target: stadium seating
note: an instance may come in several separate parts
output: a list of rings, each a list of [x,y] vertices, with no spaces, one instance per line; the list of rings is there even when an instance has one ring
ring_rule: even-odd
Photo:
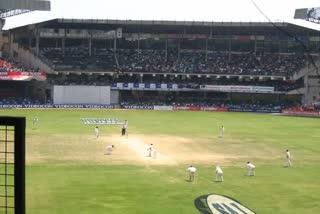
[[[256,80],[250,79],[250,81],[243,80],[241,81],[237,78],[221,78],[217,79],[193,77],[185,78],[163,77],[155,78],[151,76],[144,76],[142,82],[145,83],[153,83],[157,84],[161,83],[170,84],[191,84],[198,89],[200,85],[239,85],[262,86],[270,86],[275,88],[275,91],[280,91],[284,92],[304,87],[304,83],[301,79],[296,81],[270,80]],[[116,77],[112,77],[107,75],[103,76],[97,75],[73,75],[69,74],[67,78],[62,78],[61,76],[51,75],[48,76],[48,82],[53,85],[101,85],[109,85],[119,83],[140,83],[139,79],[135,76],[123,75]]]
[[[12,59],[6,59],[1,57],[0,60],[0,72],[14,72],[18,71],[23,72],[38,72],[40,71],[37,67],[37,69],[30,68],[26,68],[21,65],[17,62],[16,62]]]
[[[65,48],[64,52],[61,48],[41,48],[40,54],[50,60],[54,66],[54,70],[78,70],[105,71],[136,72],[159,73],[190,73],[244,75],[277,75],[288,76],[298,71],[305,66],[305,60],[302,55],[294,54],[266,54],[262,56],[256,56],[251,53],[236,53],[208,52],[206,57],[205,51],[188,50],[172,51],[165,52],[164,50],[149,50],[145,49],[141,50],[133,49],[118,49],[115,54],[112,49],[102,49],[94,48],[92,56],[89,56],[88,48],[76,47]]]
[[[320,110],[320,104],[308,104],[306,105],[297,105],[287,109],[285,110],[288,110],[296,112],[319,112]]]
[[[88,70],[115,69],[116,67],[113,50],[101,49],[94,49],[93,56],[89,56],[88,48],[74,47],[69,48],[65,48],[64,50],[60,48],[44,48],[40,49],[40,55],[46,58],[50,61],[53,66],[55,70],[59,71],[68,70]]]
[[[0,105],[29,105],[34,104],[38,105],[42,104],[46,104],[46,102],[44,100],[40,99],[25,98],[21,97],[8,97],[6,98],[0,98]]]

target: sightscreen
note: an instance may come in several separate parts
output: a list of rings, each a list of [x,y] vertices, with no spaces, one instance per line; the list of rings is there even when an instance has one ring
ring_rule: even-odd
[[[80,85],[74,86],[63,86],[55,85],[53,91],[53,100],[54,104],[110,104],[111,97],[110,93],[111,89],[110,86],[84,86]]]

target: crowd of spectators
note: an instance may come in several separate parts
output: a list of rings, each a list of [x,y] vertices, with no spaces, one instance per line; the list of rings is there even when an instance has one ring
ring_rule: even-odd
[[[135,50],[130,50],[124,49],[115,51],[106,49],[94,49],[92,56],[88,57],[88,49],[68,48],[64,50],[57,48],[41,49],[43,56],[50,58],[58,69],[86,69],[93,70],[96,68],[104,69],[109,68],[119,72],[171,73],[200,73],[264,75],[289,75],[303,67],[305,62],[304,57],[295,54],[290,55],[268,54],[257,57],[250,53],[236,53],[230,54],[226,53],[210,52],[206,54],[202,51],[182,50],[178,53],[177,51]],[[275,91],[287,91],[304,86],[302,81],[296,81],[268,80],[264,81],[258,80],[244,80],[236,78],[221,78],[217,79],[202,77],[198,79],[197,75],[188,77],[176,77],[172,76],[155,78],[151,75],[139,79],[136,75],[115,77],[107,75],[74,75],[74,78],[61,78],[61,75],[54,78],[48,78],[49,84],[56,85],[108,85],[119,82],[162,83],[191,84],[194,86],[200,86],[201,84],[218,85],[241,85],[264,86],[271,86],[275,87]],[[224,107],[229,108],[255,108],[292,109],[296,111],[320,111],[320,105],[297,106],[296,104],[282,103],[234,103],[226,100],[220,101],[187,97],[176,99],[161,100],[153,99],[153,97],[140,97],[138,101],[130,96],[121,96],[121,104],[158,105],[173,105],[196,106]],[[0,98],[0,105],[10,105],[49,104],[43,99],[38,99],[15,97],[17,98]],[[6,60],[0,57],[0,72],[31,71],[36,72],[40,69],[26,69],[14,61]]]
[[[181,50],[180,53],[176,52],[168,52],[166,57],[165,51],[145,50],[117,50],[117,55],[119,59],[119,69],[123,72],[148,72],[153,73],[157,72],[176,73],[208,73],[223,74],[246,75],[284,75],[286,76],[292,74],[300,69],[304,66],[305,62],[303,55],[290,55],[268,54],[261,56],[256,56],[251,53],[232,53],[232,54],[217,52],[208,52],[206,57],[205,52],[201,51],[185,50]]]
[[[88,48],[70,47],[65,49],[59,48],[40,48],[40,57],[53,67],[56,71],[73,70],[115,70],[117,69],[115,57],[113,50],[109,49],[94,49],[92,52],[92,56],[89,56],[89,52]]]
[[[192,50],[186,50],[174,51],[138,49],[118,49],[115,51],[112,49],[100,49],[94,48],[90,57],[88,48],[72,47],[63,49],[59,48],[44,48],[40,49],[41,56],[48,58],[55,70],[93,70],[101,71],[105,70],[117,72],[135,72],[158,73],[187,73],[222,74],[245,75],[282,75],[286,76],[290,75],[304,67],[306,61],[304,55],[294,54],[282,54],[270,53],[257,56],[252,53],[234,53],[220,52]]]
[[[19,62],[16,62],[12,59],[5,59],[1,57],[0,58],[0,72],[38,72],[40,71],[39,68],[35,69],[31,68],[26,68],[22,66]]]
[[[288,110],[296,112],[320,112],[320,104],[308,104],[306,105],[297,105],[290,108],[285,109]]]
[[[192,85],[196,88],[200,88],[201,85],[227,85],[250,86],[263,86],[274,87],[275,91],[289,91],[295,89],[300,88],[304,86],[302,79],[294,81],[292,80],[268,80],[250,79],[226,78],[221,78],[217,79],[213,78],[207,78],[205,77],[201,78],[194,76],[187,78],[176,77],[172,76],[168,77],[159,77],[157,78],[150,75],[141,77],[133,75],[132,76],[126,75],[122,75],[115,77],[108,75],[82,75],[75,74],[66,76],[64,79],[61,75],[48,75],[47,78],[48,83],[52,85],[94,85],[99,86],[110,85],[118,83],[144,83],[167,84]]]
[[[33,105],[40,105],[47,104],[47,102],[43,99],[26,98],[20,97],[10,97],[6,98],[0,98],[0,105]]]
[[[299,103],[292,101],[279,100],[276,96],[265,99],[266,97],[263,95],[255,95],[254,98],[249,95],[243,97],[243,99],[239,99],[240,95],[233,97],[228,96],[224,94],[218,93],[207,93],[206,96],[198,92],[183,92],[178,94],[173,92],[172,93],[168,93],[164,96],[163,94],[151,91],[142,92],[138,95],[129,91],[125,91],[121,93],[121,105],[134,105],[151,106],[156,105],[163,106],[167,105],[172,106],[190,106],[209,107],[241,109],[270,109],[277,110],[289,108],[299,105]]]
[[[258,110],[266,109],[270,110],[279,111],[283,109],[293,108],[296,104],[285,103],[279,104],[281,103],[254,103],[244,102],[220,101],[200,102],[194,101],[193,103],[192,98],[188,98],[183,100],[180,99],[179,101],[170,103],[152,99],[146,98],[142,98],[139,102],[135,102],[133,98],[125,97],[123,103],[122,101],[120,105],[128,105],[151,106],[157,105],[162,106],[169,105],[176,106],[199,107],[213,107],[217,108],[236,109],[260,109]]]

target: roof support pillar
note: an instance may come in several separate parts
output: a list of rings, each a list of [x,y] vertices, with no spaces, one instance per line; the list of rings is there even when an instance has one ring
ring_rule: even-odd
[[[208,56],[208,38],[206,38],[205,45],[205,62],[207,62]]]
[[[178,38],[178,39],[177,43],[178,41],[177,47],[178,45],[177,49],[178,47],[178,61],[180,61],[180,47],[181,49],[180,45],[181,46],[180,42],[180,38]]]
[[[91,36],[88,40],[88,52],[89,56],[92,56],[92,40]]]
[[[61,41],[62,43],[62,52],[65,53],[65,46],[66,38],[65,37],[61,39],[63,40]]]
[[[138,60],[140,60],[140,33],[138,33],[138,39],[137,44],[138,56]]]
[[[165,42],[165,59],[167,62],[168,58],[168,40],[166,37]]]
[[[257,54],[257,39],[255,35],[254,40],[254,56],[258,55]]]
[[[39,45],[40,41],[39,29],[36,29],[36,56],[39,56],[39,47],[40,43]]]
[[[233,39],[229,38],[228,45],[228,61],[231,61],[231,56],[232,44],[232,40]]]

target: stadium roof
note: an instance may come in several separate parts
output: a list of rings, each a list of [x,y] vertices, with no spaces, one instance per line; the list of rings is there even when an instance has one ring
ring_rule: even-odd
[[[114,31],[115,29],[122,28],[123,33],[134,33],[157,34],[192,34],[221,36],[230,35],[267,35],[271,36],[275,35],[282,36],[287,36],[288,34],[298,36],[320,36],[320,31],[293,24],[282,22],[271,23],[265,22],[207,22],[173,21],[123,20],[115,20],[83,19],[54,19],[52,20],[46,21],[39,23],[12,29],[12,31],[22,36],[33,35],[33,30],[36,28],[69,29],[85,29],[109,31]]]
[[[11,1],[5,0],[0,0],[0,8],[3,9],[17,9],[36,10],[44,10],[49,11],[50,9],[50,1],[48,0],[9,0]]]
[[[5,18],[25,13],[36,10],[49,11],[50,9],[50,1],[48,0],[9,0],[11,1],[5,0],[0,0],[0,18]]]
[[[71,19],[108,20],[155,20],[159,21],[163,20],[174,21],[216,22],[269,22],[268,18],[274,22],[294,22],[293,17],[296,8],[319,6],[319,0],[267,0],[201,0],[197,1],[187,0],[183,1],[177,0],[120,0],[114,1],[88,0],[70,0],[66,1],[56,0],[51,0],[51,12],[34,12],[17,16],[7,19],[4,29],[11,29],[17,27],[59,18]],[[312,27],[317,30],[320,30],[320,25]]]

